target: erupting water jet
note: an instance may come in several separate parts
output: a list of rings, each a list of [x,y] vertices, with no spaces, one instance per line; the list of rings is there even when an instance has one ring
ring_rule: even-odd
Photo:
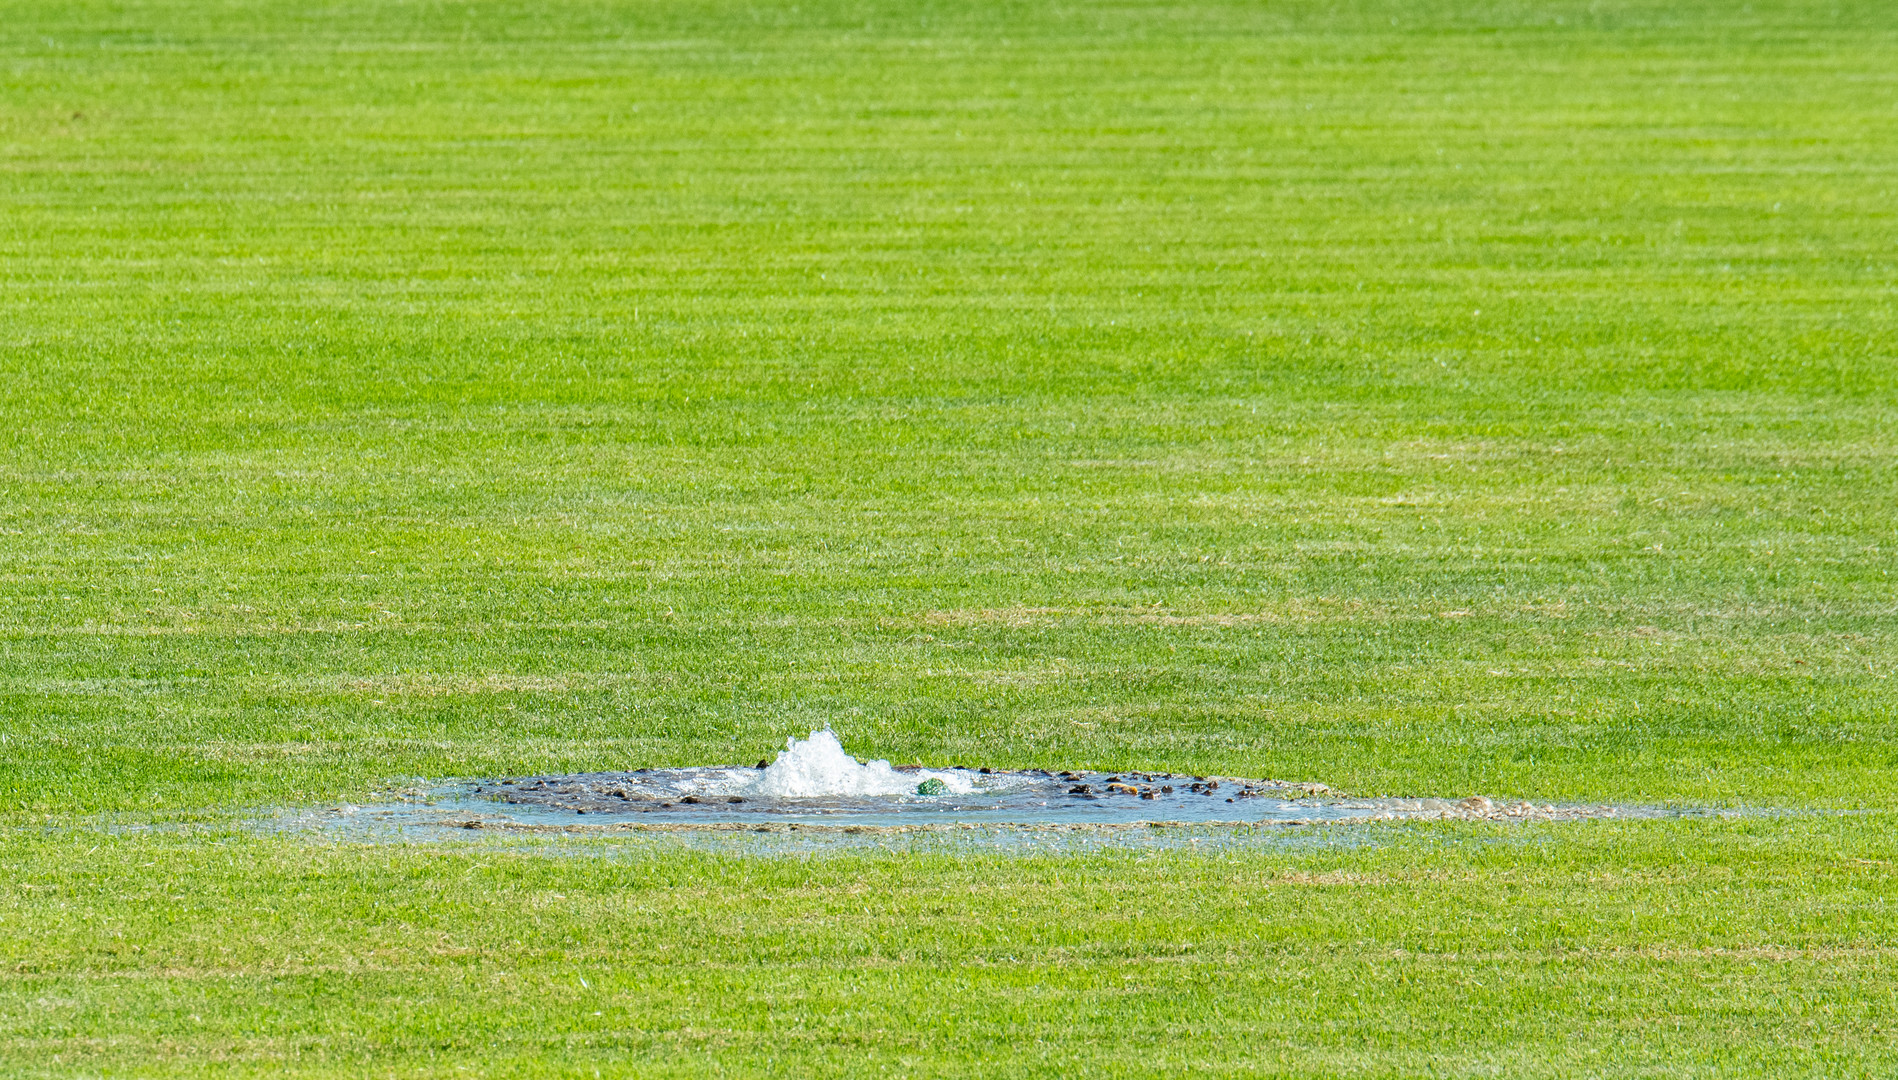
[[[786,747],[746,791],[758,796],[782,799],[847,798],[949,793],[968,794],[976,789],[972,781],[958,771],[898,770],[885,760],[859,761],[847,753],[829,726],[812,732],[806,740],[787,738]],[[923,793],[925,785],[934,789]]]

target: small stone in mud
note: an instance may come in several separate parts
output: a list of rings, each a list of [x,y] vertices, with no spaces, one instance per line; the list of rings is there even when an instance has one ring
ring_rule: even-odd
[[[1175,789],[1170,785],[1163,785],[1160,790],[1162,794],[1171,794]]]
[[[1141,793],[1140,797],[1145,800],[1154,800],[1156,797],[1156,793],[1152,791],[1146,791]]]
[[[727,803],[732,804],[739,804],[745,801],[742,797],[732,796],[727,799]]]
[[[1477,795],[1462,800],[1459,805],[1468,810],[1479,812],[1486,812],[1492,809],[1493,805],[1490,799],[1483,796]]]
[[[1077,784],[1069,789],[1069,794],[1082,795],[1089,794],[1091,790],[1090,786],[1086,784]]]
[[[688,795],[679,800],[683,804],[699,804],[704,801],[695,795]]]

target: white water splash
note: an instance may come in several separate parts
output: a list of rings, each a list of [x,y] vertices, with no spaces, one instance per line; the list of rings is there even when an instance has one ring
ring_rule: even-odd
[[[895,770],[886,759],[860,763],[845,752],[836,736],[828,727],[812,732],[806,741],[788,737],[785,749],[748,788],[748,793],[763,797],[790,798],[914,795],[923,780],[939,779],[950,793],[965,794],[975,789],[965,772],[954,770]]]

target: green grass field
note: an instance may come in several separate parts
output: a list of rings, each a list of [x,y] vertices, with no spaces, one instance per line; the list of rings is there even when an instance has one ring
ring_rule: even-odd
[[[1872,0],[1294,0],[1060,3],[417,0],[0,0],[0,1073],[7,1075],[683,1075],[1888,1076],[1898,1071],[1898,584],[1898,15]],[[957,850],[752,857],[659,843],[348,845],[242,830],[252,808],[359,799],[402,779],[750,760],[828,720],[860,755],[1003,766],[1157,768],[1316,780],[1359,794],[1523,797],[1794,811],[1722,820],[1369,828],[1247,850],[1018,856]]]

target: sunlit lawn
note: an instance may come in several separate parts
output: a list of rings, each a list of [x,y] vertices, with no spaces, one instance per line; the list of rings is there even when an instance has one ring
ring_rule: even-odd
[[[1894,621],[1898,24],[1879,3],[1498,2],[981,5],[914,3],[0,3],[0,1003],[0,1072],[35,1074],[809,1074],[1873,1076],[1893,1071]],[[672,842],[336,846],[237,826],[256,807],[359,800],[404,779],[749,760],[826,721],[859,753],[944,764],[1171,769],[1318,780],[1351,793],[1507,797],[1794,811],[1674,822],[1371,829],[1205,852],[711,854]]]

